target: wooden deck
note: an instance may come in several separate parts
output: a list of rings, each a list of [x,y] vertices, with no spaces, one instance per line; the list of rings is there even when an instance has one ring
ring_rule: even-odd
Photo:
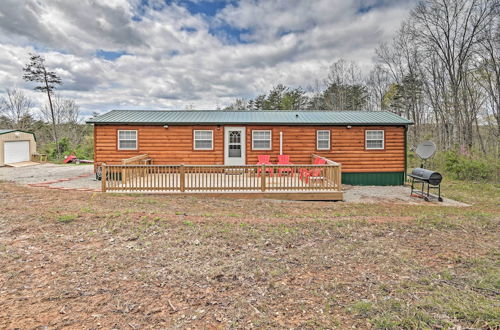
[[[198,165],[104,165],[102,175],[102,192],[143,193],[182,194],[232,197],[237,198],[272,198],[302,200],[342,200],[343,196],[341,184],[341,165],[330,161],[331,162],[324,165],[268,165],[264,166],[250,165],[234,166]]]

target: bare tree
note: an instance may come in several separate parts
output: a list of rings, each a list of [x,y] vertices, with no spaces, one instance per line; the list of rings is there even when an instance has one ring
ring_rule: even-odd
[[[382,43],[376,50],[378,57],[387,73],[390,75],[392,83],[383,98],[383,108],[404,116],[413,121],[415,125],[409,128],[410,138],[413,143],[417,142],[427,120],[428,114],[423,97],[423,82],[419,67],[422,55],[418,52],[418,48],[410,32],[413,28],[409,22],[404,22],[394,39],[389,43]]]
[[[382,110],[383,100],[390,87],[393,82],[391,78],[390,74],[385,68],[380,65],[375,65],[375,67],[369,72],[367,81],[367,85],[370,97],[369,106],[370,110]]]
[[[500,5],[494,8],[494,17],[489,23],[489,27],[484,31],[477,54],[480,60],[476,62],[476,67],[473,72],[477,81],[485,91],[488,96],[489,110],[486,114],[487,118],[491,114],[496,122],[496,134],[497,138],[500,137],[500,17]]]
[[[322,108],[329,110],[357,110],[366,108],[368,100],[368,95],[365,82],[360,70],[356,63],[340,59],[331,65],[328,77],[325,81],[326,89],[323,93],[323,101]]]
[[[54,139],[57,147],[58,145],[58,136],[57,132],[56,119],[52,102],[51,95],[56,86],[62,84],[62,82],[58,75],[54,72],[48,70],[45,64],[45,59],[37,54],[30,54],[30,62],[22,69],[25,73],[23,76],[23,80],[35,82],[42,84],[35,87],[34,90],[43,92],[47,93],[51,115]],[[58,155],[59,155],[59,151],[56,147]]]
[[[426,72],[434,75],[432,80],[438,82],[444,89],[441,97],[446,98],[438,101],[450,102],[442,107],[445,111],[445,120],[452,119],[447,124],[453,136],[453,140],[469,148],[472,148],[472,134],[474,111],[466,102],[463,96],[466,91],[465,84],[474,52],[480,42],[480,37],[488,26],[488,21],[492,19],[494,1],[482,0],[425,0],[420,2],[410,15],[410,34],[422,52]],[[438,61],[437,66],[429,60]]]
[[[60,139],[68,138],[72,144],[77,145],[83,142],[85,126],[80,125],[81,123],[80,111],[79,107],[74,100],[62,98],[61,96],[56,94],[52,98],[53,108],[53,112],[51,111],[49,106],[46,105],[41,109],[42,117],[46,122],[52,120],[52,114],[54,115],[54,119],[56,123],[58,131],[58,135]]]
[[[42,116],[45,121],[54,121],[56,125],[64,124],[69,123],[75,123],[75,124],[80,122],[80,113],[78,105],[76,104],[74,100],[62,98],[60,95],[54,95],[52,98],[52,110],[49,105],[45,105],[41,110]]]
[[[27,122],[26,118],[31,115],[33,104],[32,100],[27,97],[22,90],[16,89],[7,89],[5,97],[0,98],[0,114],[6,117],[11,124],[12,128],[21,129],[27,129],[28,122]]]

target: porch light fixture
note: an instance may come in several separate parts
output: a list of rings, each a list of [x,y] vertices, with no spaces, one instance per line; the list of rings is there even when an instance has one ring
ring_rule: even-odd
[[[349,125],[348,124],[347,129],[351,129],[353,127]]]
[[[167,125],[162,126],[166,129],[168,129],[169,126]]]
[[[21,133],[17,131],[16,133],[15,131],[15,137],[18,138],[19,138],[20,134]]]

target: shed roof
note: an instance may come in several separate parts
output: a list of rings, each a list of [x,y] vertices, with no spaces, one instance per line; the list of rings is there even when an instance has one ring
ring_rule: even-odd
[[[21,132],[30,134],[34,135],[34,133],[32,132],[22,130],[18,129],[0,129],[0,135],[3,134],[5,134],[13,132]]]
[[[114,110],[90,119],[86,123],[99,124],[108,124],[171,125],[209,125],[246,124],[271,124],[294,125],[410,125],[412,122],[397,115],[386,111],[272,111],[268,110],[252,111],[197,110]]]
[[[36,141],[36,137],[34,133],[32,132],[16,129],[0,129],[0,135],[16,132],[21,132],[33,135],[34,140]]]

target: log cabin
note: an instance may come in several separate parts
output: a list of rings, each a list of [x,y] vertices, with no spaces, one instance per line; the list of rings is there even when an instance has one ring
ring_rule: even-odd
[[[311,164],[311,155],[315,154],[342,164],[342,183],[356,185],[400,185],[404,183],[406,164],[406,128],[413,123],[393,113],[382,111],[276,111],[166,110],[113,110],[86,121],[94,126],[94,158],[96,166],[105,163],[109,165],[120,164],[122,160],[147,153],[154,164],[217,165],[256,165],[258,155],[270,155],[272,163],[276,164],[278,154],[289,155],[293,164]]]

